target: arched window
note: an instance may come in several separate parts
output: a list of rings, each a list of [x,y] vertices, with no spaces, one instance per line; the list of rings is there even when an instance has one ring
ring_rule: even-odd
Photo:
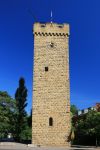
[[[53,126],[53,118],[51,116],[49,119],[49,126]]]

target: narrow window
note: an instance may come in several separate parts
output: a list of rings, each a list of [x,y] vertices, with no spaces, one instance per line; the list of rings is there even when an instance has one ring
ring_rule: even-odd
[[[53,126],[53,118],[51,116],[49,119],[49,126]]]
[[[45,71],[47,72],[48,71],[48,67],[45,67]]]

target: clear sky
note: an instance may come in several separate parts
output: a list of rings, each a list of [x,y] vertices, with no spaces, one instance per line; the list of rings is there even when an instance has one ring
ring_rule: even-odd
[[[28,90],[28,105],[27,110],[29,113],[31,108],[32,102],[32,78],[33,56],[33,41],[32,26],[35,21],[41,22],[50,22],[50,15],[51,9],[53,12],[53,21],[59,23],[70,23],[70,80],[71,104],[74,104],[80,109],[95,105],[96,102],[100,102],[100,0],[0,0],[0,90],[8,91],[8,92],[13,98],[18,85],[18,81],[21,76],[25,77],[26,82],[26,86]],[[32,12],[33,16],[31,15],[30,11]]]

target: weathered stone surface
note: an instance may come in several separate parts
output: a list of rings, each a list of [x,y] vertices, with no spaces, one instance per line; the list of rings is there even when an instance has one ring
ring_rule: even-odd
[[[69,146],[70,144],[67,140],[70,133],[70,97],[69,76],[69,26],[70,25],[66,24],[61,25],[53,23],[53,24],[49,23],[45,24],[35,23],[33,28],[34,36],[34,66],[33,77],[34,75],[33,82],[33,103],[32,124],[32,144],[36,145],[45,146]],[[53,120],[53,124],[51,127],[49,124],[49,120],[50,116]],[[45,67],[48,67],[48,71],[45,71]]]

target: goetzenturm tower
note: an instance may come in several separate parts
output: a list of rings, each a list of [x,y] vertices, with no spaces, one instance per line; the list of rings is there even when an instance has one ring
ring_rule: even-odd
[[[69,146],[68,138],[70,133],[70,95],[69,74],[69,25],[67,24],[58,24],[54,23],[50,22],[52,23],[35,23],[33,28],[34,40],[34,57],[33,88],[33,97],[32,130],[32,144],[36,145],[37,146]]]

